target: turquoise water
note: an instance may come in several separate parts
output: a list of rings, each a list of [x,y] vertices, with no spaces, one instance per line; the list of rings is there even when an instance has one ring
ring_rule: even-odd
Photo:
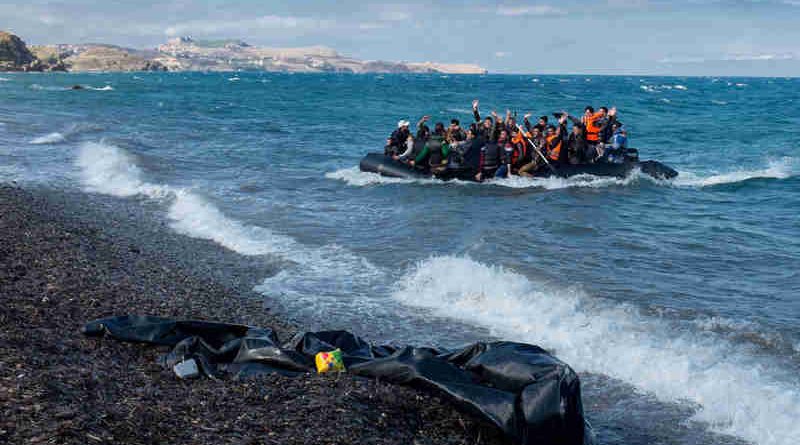
[[[800,304],[800,193],[800,79],[542,76],[300,75],[247,73],[142,73],[78,75],[1,74],[0,79],[0,178],[154,202],[175,231],[211,240],[244,255],[267,257],[281,272],[260,279],[258,290],[279,300],[285,313],[312,328],[346,327],[375,339],[451,345],[482,338],[501,338],[536,343],[553,350],[583,375],[587,410],[602,443],[724,443],[791,444],[800,436]],[[394,180],[357,171],[362,154],[380,149],[396,121],[428,114],[441,121],[456,116],[469,123],[471,99],[480,98],[482,111],[580,112],[586,104],[615,105],[643,159],[658,159],[681,172],[674,181],[657,181],[635,174],[628,178],[514,179],[487,184]],[[66,89],[76,83],[90,88],[76,91]]]

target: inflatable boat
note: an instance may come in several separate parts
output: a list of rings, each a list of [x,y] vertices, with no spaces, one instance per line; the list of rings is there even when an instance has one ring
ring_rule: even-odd
[[[678,172],[666,165],[657,161],[639,161],[635,150],[631,149],[622,163],[608,163],[600,162],[589,164],[553,166],[551,168],[544,166],[534,173],[534,177],[546,177],[555,176],[564,178],[579,175],[587,175],[624,178],[636,169],[657,179],[671,179],[677,176]],[[460,166],[450,166],[439,172],[432,172],[426,168],[413,167],[403,162],[394,159],[381,153],[368,153],[361,161],[359,167],[361,171],[375,173],[388,177],[416,179],[434,178],[444,180],[456,179],[474,181],[475,170],[471,168]]]

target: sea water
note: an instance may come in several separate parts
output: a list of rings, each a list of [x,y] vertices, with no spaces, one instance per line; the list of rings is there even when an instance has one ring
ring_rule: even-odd
[[[585,408],[601,443],[743,443],[789,445],[800,439],[800,176],[800,79],[768,78],[744,79],[637,77],[561,76],[318,75],[247,73],[207,73],[140,73],[134,74],[7,74],[0,86],[0,179],[116,196],[159,206],[172,230],[188,236],[211,240],[240,254],[274,262],[277,274],[258,278],[256,290],[279,302],[284,314],[311,328],[347,328],[376,341],[454,346],[479,339],[506,339],[540,344],[582,373]],[[465,127],[472,121],[470,103],[479,98],[481,112],[550,114],[562,110],[579,115],[587,104],[615,106],[642,158],[662,161],[681,172],[675,180],[656,180],[635,172],[627,178],[505,179],[486,184],[393,179],[358,171],[358,161],[366,152],[379,151],[398,120],[431,115],[433,122],[459,118]]]

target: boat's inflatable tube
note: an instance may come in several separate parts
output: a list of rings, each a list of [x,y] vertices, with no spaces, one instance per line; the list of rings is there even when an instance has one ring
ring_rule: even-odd
[[[601,163],[574,165],[567,165],[556,167],[552,170],[546,167],[542,168],[535,175],[539,177],[547,177],[551,176],[568,177],[579,175],[589,175],[611,177],[624,177],[637,168],[642,172],[658,179],[670,179],[677,176],[678,172],[668,166],[657,161],[629,161],[622,163]],[[389,177],[412,179],[418,179],[434,177],[429,171],[418,169],[379,153],[369,153],[360,161],[360,171],[376,173]],[[435,176],[439,179],[447,180],[457,178],[471,181],[473,174],[469,169],[449,169]]]
[[[383,176],[410,179],[419,179],[432,177],[431,173],[420,169],[416,169],[381,153],[368,153],[361,161],[359,167],[361,171],[368,172],[377,173]]]

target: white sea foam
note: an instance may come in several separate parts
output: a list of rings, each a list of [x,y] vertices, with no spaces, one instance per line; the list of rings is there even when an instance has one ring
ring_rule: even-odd
[[[259,226],[245,224],[227,216],[209,200],[194,191],[147,182],[133,155],[114,145],[102,142],[84,144],[79,151],[76,165],[80,167],[83,183],[89,191],[121,197],[141,196],[162,201],[168,205],[168,216],[171,228],[178,232],[192,237],[211,240],[229,249],[244,255],[272,255],[289,264],[277,275],[266,280],[259,288],[273,295],[290,295],[298,298],[319,295],[320,289],[325,289],[333,295],[346,295],[356,292],[366,295],[382,272],[363,258],[337,245],[310,247],[298,242],[293,238]]]
[[[686,86],[678,84],[679,85],[675,85],[674,88],[680,90],[688,90],[688,88]]]
[[[135,162],[135,158],[122,149],[114,145],[103,142],[87,142],[81,146],[75,164],[81,168],[82,180],[89,191],[123,197],[133,196],[141,194],[153,198],[162,198],[172,191],[169,187],[150,184],[141,179],[141,171]]]
[[[680,172],[678,176],[670,182],[674,185],[678,186],[693,187],[706,187],[741,182],[754,179],[785,179],[796,175],[794,159],[786,157],[779,160],[770,161],[768,167],[763,169],[745,170],[744,169],[725,173],[714,174],[707,176],[702,176],[689,172]]]
[[[407,183],[407,184],[416,183],[438,183],[443,184],[443,181],[437,181],[430,179],[412,179],[388,177],[376,173],[360,171],[359,167],[351,167],[324,174],[326,178],[344,181],[348,185],[360,187],[371,185]]]
[[[536,178],[529,178],[517,176],[512,176],[508,178],[496,178],[484,183],[503,187],[514,188],[539,188],[549,190],[553,190],[571,188],[602,188],[616,186],[626,186],[638,180],[640,176],[640,172],[636,171],[623,178],[594,176],[592,175],[577,175],[567,178],[556,177]]]
[[[414,184],[437,185],[482,186],[494,186],[519,189],[524,188],[539,188],[549,190],[569,188],[600,188],[614,186],[626,186],[636,181],[643,176],[638,170],[632,172],[626,178],[602,177],[590,175],[578,175],[567,178],[552,177],[544,178],[529,178],[517,176],[512,176],[508,178],[494,178],[482,183],[456,180],[450,181],[443,181],[425,178],[415,179],[385,177],[376,173],[360,171],[358,167],[351,167],[328,173],[324,177],[343,181],[349,185],[358,187],[389,184]]]
[[[48,134],[35,138],[30,141],[30,144],[38,145],[47,144],[54,144],[62,142],[67,138],[61,133],[57,132],[53,132]]]
[[[1,77],[0,78],[0,82],[7,82],[11,80],[9,78]]]
[[[112,91],[115,89],[110,85],[106,85],[102,87],[97,87],[87,86],[86,88],[90,90],[99,91]]]
[[[797,386],[772,373],[769,365],[747,355],[712,333],[676,330],[668,321],[643,315],[635,307],[592,299],[578,290],[552,290],[510,270],[482,264],[468,258],[445,256],[424,260],[398,283],[393,297],[405,304],[430,309],[437,315],[450,317],[490,329],[494,335],[507,339],[535,343],[555,350],[556,354],[578,370],[603,374],[625,381],[667,402],[688,403],[697,408],[693,419],[707,423],[712,430],[737,436],[760,445],[793,445],[800,436],[800,394]]]
[[[62,91],[66,89],[68,89],[63,87],[49,86],[43,86],[39,84],[34,83],[29,86],[29,88],[34,90],[41,91]]]
[[[472,113],[473,113],[471,109],[461,108],[447,108],[445,111],[462,114],[472,115]]]

